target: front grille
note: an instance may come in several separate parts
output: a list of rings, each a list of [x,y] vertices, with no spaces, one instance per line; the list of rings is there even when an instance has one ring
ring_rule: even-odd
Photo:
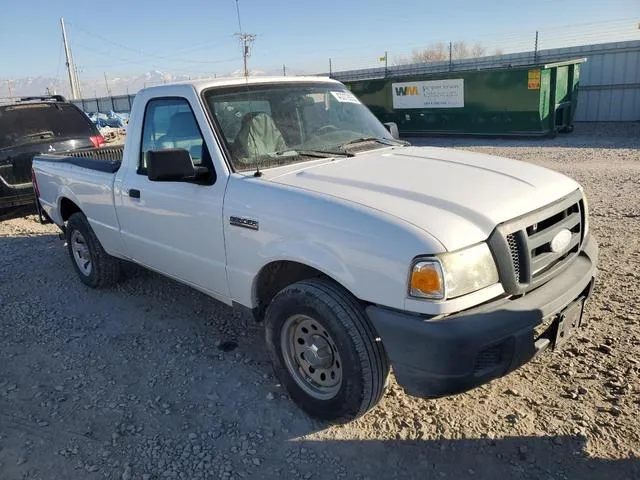
[[[583,239],[584,210],[582,197],[579,191],[549,206],[499,226],[489,239],[489,243],[496,257],[501,278],[506,292],[512,294],[519,294],[538,286],[550,279],[579,252]],[[556,252],[552,247],[552,242],[562,230],[568,230],[570,234],[565,234],[569,244]]]
[[[517,240],[516,235],[512,233],[507,235],[507,243],[508,241],[513,267],[514,273],[514,277],[517,282],[521,282],[520,256],[519,247]]]
[[[580,246],[582,233],[581,211],[580,203],[575,203],[537,225],[530,226],[526,230],[531,262],[532,280],[536,279],[548,271],[561,264],[578,252]],[[552,252],[551,242],[555,235],[563,229],[571,231],[569,246],[559,252]]]

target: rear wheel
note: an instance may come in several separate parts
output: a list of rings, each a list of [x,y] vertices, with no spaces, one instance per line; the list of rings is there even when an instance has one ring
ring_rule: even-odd
[[[120,272],[120,261],[106,253],[95,234],[84,214],[79,212],[71,215],[66,226],[66,235],[67,247],[74,267],[81,281],[92,288],[99,288],[109,286],[117,283]]]
[[[377,341],[375,332],[359,302],[341,287],[329,281],[321,279],[309,279],[290,285],[277,294],[267,309],[265,321],[267,346],[277,376],[292,398],[310,416],[325,420],[344,422],[357,418],[375,406],[383,396],[389,372],[388,358],[381,342]]]

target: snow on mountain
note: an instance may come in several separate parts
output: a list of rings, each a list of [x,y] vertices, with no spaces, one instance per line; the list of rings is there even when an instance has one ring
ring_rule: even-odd
[[[67,75],[62,75],[58,78],[41,76],[17,78],[0,78],[0,97],[17,96],[43,95],[48,92],[52,94],[60,94],[70,98],[70,89]],[[179,81],[213,78],[212,74],[201,73],[197,74],[180,74],[153,70],[139,74],[121,75],[106,78],[112,95],[135,94],[139,89],[149,86]],[[99,77],[94,79],[80,79],[81,98],[107,97],[107,89],[104,77]],[[268,71],[255,69],[250,71],[250,75],[254,76],[265,75],[281,75],[280,71]],[[243,74],[242,69],[226,73],[225,76],[239,76]],[[292,75],[302,74],[303,72],[288,71]]]
[[[65,85],[60,81],[53,78],[39,76],[37,77],[26,77],[14,79],[0,78],[0,97],[17,96],[38,95],[45,94],[49,88],[52,94],[55,91],[62,94],[68,94],[68,83]]]
[[[70,96],[70,89],[68,80],[66,76],[57,79],[49,77],[39,76],[38,77],[6,78],[0,78],[0,97],[15,96],[43,95],[47,92]],[[115,76],[107,79],[112,95],[135,94],[138,90],[147,86],[199,78],[208,78],[210,75],[202,74],[187,75],[155,70],[140,74]],[[99,77],[95,79],[80,79],[80,90],[82,98],[90,98],[107,96],[107,88],[104,77]]]

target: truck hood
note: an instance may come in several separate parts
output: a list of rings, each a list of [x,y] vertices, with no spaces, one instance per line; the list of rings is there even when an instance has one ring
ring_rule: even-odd
[[[366,152],[350,158],[337,158],[329,162],[304,166],[270,178],[273,182],[332,196],[372,208],[406,221],[424,230],[439,240],[446,250],[452,251],[485,240],[498,224],[545,206],[579,188],[575,181],[557,172],[524,162],[474,152],[434,147],[395,147]]]

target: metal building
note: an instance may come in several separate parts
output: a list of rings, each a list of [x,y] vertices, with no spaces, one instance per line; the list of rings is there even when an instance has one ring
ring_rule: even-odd
[[[581,56],[589,57],[587,63],[583,64],[581,72],[576,121],[640,121],[640,41],[632,41],[562,49],[569,50]]]

